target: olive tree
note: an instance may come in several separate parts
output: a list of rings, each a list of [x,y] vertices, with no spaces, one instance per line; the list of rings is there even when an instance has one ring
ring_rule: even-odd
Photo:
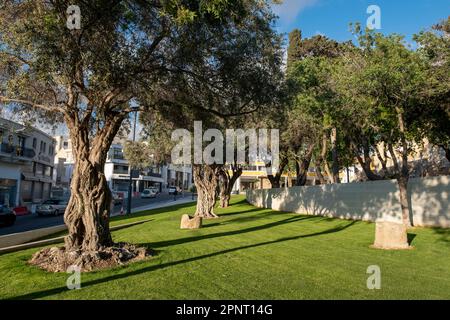
[[[229,43],[240,39],[229,31],[244,21],[255,21],[253,25],[241,26],[250,34],[260,21],[254,7],[261,6],[260,1],[190,0],[147,1],[131,0],[78,0],[80,24],[71,23],[78,18],[70,0],[4,0],[0,6],[0,107],[9,109],[25,118],[65,123],[72,141],[75,163],[71,184],[71,197],[64,217],[68,230],[62,260],[69,262],[78,257],[86,262],[99,257],[98,252],[113,245],[109,224],[111,196],[103,170],[109,148],[114,138],[132,111],[147,112],[161,104],[157,99],[145,99],[162,83],[170,82],[172,86],[166,87],[165,92],[170,95],[176,85],[171,79],[192,77],[194,73],[190,63],[208,62],[211,56],[219,56],[231,47]],[[205,73],[196,78],[199,83],[212,83],[212,79]],[[202,46],[191,52],[195,43]],[[196,105],[189,105],[188,109],[194,109]]]

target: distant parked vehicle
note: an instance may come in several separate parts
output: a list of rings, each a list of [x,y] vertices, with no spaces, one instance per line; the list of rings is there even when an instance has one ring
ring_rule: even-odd
[[[20,207],[16,207],[12,209],[12,210],[16,216],[18,216],[27,215],[31,213],[28,209],[28,207],[24,206],[18,206]]]
[[[168,188],[168,191],[169,195],[175,194],[175,193],[177,190],[178,189],[174,186],[172,186]]]
[[[41,205],[37,206],[36,213],[40,216],[48,215],[52,215],[57,216],[64,213],[66,209],[68,204],[67,200],[54,199],[50,199],[43,202]]]
[[[152,190],[157,194],[161,193],[160,192],[159,188],[157,187],[149,187],[151,188],[147,188]]]
[[[70,189],[62,187],[57,186],[53,186],[51,189],[50,199],[69,199],[70,197]]]
[[[144,189],[141,194],[141,198],[155,198],[157,194],[155,190],[153,189]]]
[[[10,209],[9,208],[2,205],[0,205],[0,225],[5,226],[11,226],[15,223],[16,219],[16,216],[14,212]]]
[[[112,195],[114,203],[114,205],[121,204],[123,204],[123,196],[120,194],[114,191],[113,190]]]

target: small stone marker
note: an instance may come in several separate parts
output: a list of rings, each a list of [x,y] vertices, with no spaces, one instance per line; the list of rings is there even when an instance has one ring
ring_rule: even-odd
[[[180,228],[183,229],[197,229],[201,228],[202,224],[202,218],[200,217],[194,216],[196,217],[190,217],[189,215],[185,214],[184,214],[181,219],[181,223]]]
[[[407,235],[406,226],[402,223],[387,221],[377,221],[376,226],[375,241],[373,247],[381,249],[409,249],[411,248],[408,243]]]

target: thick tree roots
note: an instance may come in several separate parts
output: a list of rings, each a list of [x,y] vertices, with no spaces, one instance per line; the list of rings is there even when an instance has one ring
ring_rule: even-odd
[[[106,247],[94,252],[90,251],[86,252],[80,251],[68,251],[63,247],[58,247],[46,248],[34,254],[28,263],[50,272],[67,272],[69,267],[74,266],[79,267],[81,272],[86,272],[123,265],[127,263],[138,261],[152,255],[150,250],[127,243],[117,243],[110,247]]]

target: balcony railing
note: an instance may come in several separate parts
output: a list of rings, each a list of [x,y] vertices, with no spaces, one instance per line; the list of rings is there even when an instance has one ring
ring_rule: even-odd
[[[144,176],[151,177],[161,178],[163,176],[159,173],[146,172],[142,172],[143,177]]]
[[[113,174],[116,174],[125,175],[123,174],[128,175],[129,173],[129,171],[127,170],[119,170],[115,169],[113,172]]]
[[[33,149],[17,147],[6,143],[2,143],[0,149],[1,152],[4,153],[11,154],[18,157],[22,157],[31,158],[35,157],[35,152]]]
[[[119,160],[125,160],[124,154],[118,153],[114,153],[116,154],[112,154],[111,157],[112,159]]]

